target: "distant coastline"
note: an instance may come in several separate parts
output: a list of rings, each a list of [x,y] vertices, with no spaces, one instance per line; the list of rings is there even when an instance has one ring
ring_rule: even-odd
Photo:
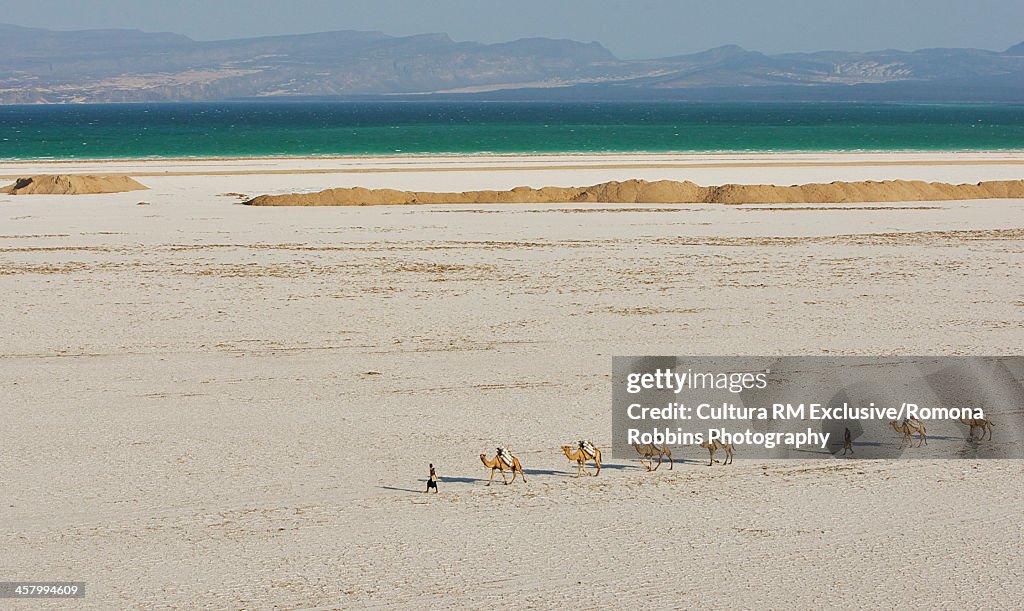
[[[95,103],[312,98],[335,100],[355,96],[428,96],[472,100],[609,101],[613,100],[772,101],[1024,102],[1024,42],[1002,49],[953,48],[859,51],[829,50],[772,54],[728,44],[694,53],[647,59],[621,60],[600,43],[548,38],[524,38],[491,44],[456,41],[443,32],[394,37],[377,31],[337,31],[226,40],[197,41],[179,34],[117,29],[60,31],[0,24],[4,61],[0,69],[0,103]]]

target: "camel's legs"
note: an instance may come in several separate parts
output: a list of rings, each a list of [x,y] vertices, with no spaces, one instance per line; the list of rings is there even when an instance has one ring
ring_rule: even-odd
[[[597,459],[593,457],[587,458],[585,453],[584,457],[581,462],[584,472],[589,476],[595,475],[589,472],[586,467],[588,460],[593,460],[597,466],[598,473],[600,470],[600,464]]]
[[[490,486],[493,480],[495,470],[496,469],[492,467],[489,482],[488,480],[487,486]]]

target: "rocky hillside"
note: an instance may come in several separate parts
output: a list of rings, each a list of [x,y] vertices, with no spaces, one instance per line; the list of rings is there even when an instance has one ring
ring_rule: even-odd
[[[712,88],[791,87],[909,83],[963,83],[1009,91],[1010,99],[1024,87],[1024,42],[1002,53],[971,49],[932,49],[916,51],[840,52],[766,55],[731,45],[696,54],[641,61],[621,61],[599,44],[547,39],[524,39],[500,44],[458,43],[441,33],[396,38],[375,32],[348,31],[203,42],[175,34],[119,30],[60,32],[0,24],[0,103],[199,101],[252,98],[363,96],[367,95],[460,94],[527,89],[539,91],[579,87],[590,91],[626,92],[639,95]]]

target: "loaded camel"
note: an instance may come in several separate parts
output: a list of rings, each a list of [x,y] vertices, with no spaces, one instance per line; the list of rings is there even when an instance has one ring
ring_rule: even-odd
[[[708,466],[713,466],[714,463],[719,463],[719,461],[714,458],[717,450],[724,449],[726,456],[723,466],[730,464],[733,460],[733,445],[730,443],[723,443],[717,440],[712,442],[704,441],[699,445],[702,447],[709,450],[710,455],[709,464]]]
[[[570,445],[562,445],[561,449],[569,460],[577,463],[577,479],[583,473],[595,476],[599,475],[602,467],[601,462],[601,451],[591,444],[587,444],[583,442],[580,442],[574,446]],[[586,469],[586,462],[591,460],[595,461],[597,472],[592,474]]]
[[[664,445],[660,448],[653,444],[639,444],[635,443],[631,445],[641,457],[641,463],[646,467],[647,471],[655,471],[662,463],[663,457],[667,457],[670,465],[668,470],[672,470],[674,464],[668,444]],[[652,468],[653,462],[653,458],[656,454],[658,458],[658,464]],[[643,463],[646,458],[650,463]]]
[[[897,421],[890,421],[890,424],[895,431],[903,435],[901,446],[905,443],[909,442],[912,447],[912,435],[916,433],[919,437],[919,442],[917,447],[920,447],[923,443],[927,445],[927,437],[925,425],[921,420],[908,420],[903,421],[903,424],[898,424]]]
[[[984,440],[987,430],[990,441],[992,437],[993,427],[994,426],[991,419],[987,417],[981,418],[960,418],[961,423],[970,427],[969,438],[973,440],[973,433],[976,427],[981,429],[981,436],[979,440]]]
[[[525,474],[518,459],[506,450],[499,449],[498,454],[492,459],[488,459],[486,454],[481,453],[480,458],[484,465],[492,471],[487,486],[490,486],[496,470],[500,471],[505,485],[510,484],[505,475],[505,470],[509,469],[513,472],[512,482],[514,482],[516,477],[517,472],[522,475],[523,482],[526,483],[526,479]]]

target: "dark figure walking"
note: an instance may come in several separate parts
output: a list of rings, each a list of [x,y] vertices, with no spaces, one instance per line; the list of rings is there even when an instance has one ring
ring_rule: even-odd
[[[849,428],[845,428],[844,436],[843,441],[843,446],[844,450],[842,455],[846,455],[848,453],[853,454],[852,434]]]
[[[431,463],[429,466],[429,475],[427,483],[427,487],[424,493],[429,492],[432,488],[436,494],[438,492],[438,488],[437,484],[438,478],[435,471],[434,467]]]

